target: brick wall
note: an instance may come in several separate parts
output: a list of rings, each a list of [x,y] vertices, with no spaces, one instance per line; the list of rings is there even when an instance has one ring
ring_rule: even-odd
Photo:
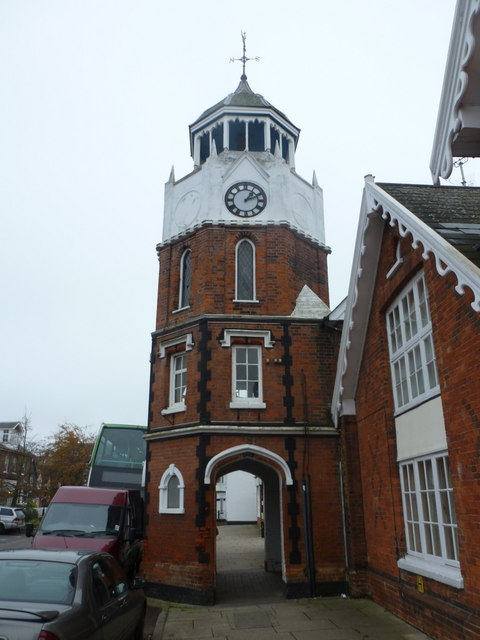
[[[319,591],[337,593],[345,590],[345,574],[340,492],[338,478],[338,436],[334,430],[319,436],[245,435],[226,432],[201,436],[187,436],[149,442],[147,517],[146,538],[142,566],[143,576],[150,585],[161,585],[165,598],[169,593],[178,598],[179,589],[190,592],[189,597],[203,603],[203,597],[197,593],[213,594],[215,582],[215,479],[232,463],[242,463],[243,455],[225,458],[214,468],[211,485],[203,484],[206,463],[216,454],[245,443],[256,445],[280,456],[288,463],[294,483],[286,487],[284,473],[279,466],[257,454],[253,455],[256,473],[262,478],[262,466],[270,472],[273,467],[283,481],[281,499],[285,571],[284,577],[286,592],[294,596],[306,594],[307,559],[305,545],[302,479],[306,472],[310,475],[312,488],[314,556],[316,579]],[[159,514],[158,488],[163,473],[173,462],[181,472],[185,482],[185,514]],[[248,456],[248,463],[252,464],[252,455]]]
[[[181,240],[162,246],[159,251],[160,270],[157,315],[157,329],[182,323],[203,314],[221,314],[290,315],[294,309],[297,297],[305,283],[328,305],[327,250],[321,247],[286,227],[276,226],[233,228],[213,226],[205,226]],[[256,258],[256,291],[258,303],[235,303],[235,246],[243,238],[249,238],[255,246]],[[191,249],[192,271],[190,308],[173,315],[178,306],[180,257],[187,248]]]

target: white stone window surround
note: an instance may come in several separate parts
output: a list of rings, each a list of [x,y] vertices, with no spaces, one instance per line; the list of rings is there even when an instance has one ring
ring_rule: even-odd
[[[261,409],[266,408],[266,404],[263,400],[262,354],[262,349],[260,345],[254,345],[240,344],[234,346],[232,354],[232,399],[229,406],[234,409]],[[235,346],[257,348],[259,353],[258,362],[258,373],[259,395],[255,398],[240,398],[236,396],[236,373]],[[274,342],[271,338],[271,332],[267,330],[231,329],[224,329],[224,338],[220,341],[221,347],[232,347],[231,339],[235,337],[246,338],[259,338],[263,339],[265,348],[273,348]]]
[[[184,505],[184,492],[185,486],[183,477],[179,469],[172,463],[169,466],[162,476],[159,486],[159,513],[182,514],[185,512]],[[168,507],[168,487],[169,483],[172,478],[178,478],[178,507]]]
[[[386,320],[393,392],[396,414],[412,408],[440,393],[433,341],[431,320],[428,304],[428,297],[423,270],[420,271],[399,294],[386,313]]]
[[[450,480],[444,482],[440,477],[439,469],[448,467],[448,454],[444,451],[432,455],[405,461],[400,464],[400,474],[407,554],[397,562],[399,568],[427,577],[460,589],[464,586],[458,559],[457,527],[453,502],[453,491]],[[421,478],[425,463],[430,465],[431,473],[427,484]],[[435,554],[430,547],[438,546]]]
[[[256,303],[260,302],[256,298],[256,248],[254,243],[248,238],[243,238],[236,244],[235,251],[235,298],[232,302],[243,302]],[[240,247],[245,243],[250,245],[252,249],[252,298],[243,298],[239,296],[239,270],[238,255]]]
[[[188,333],[160,343],[158,355],[161,359],[167,357],[167,348],[183,344],[185,345],[183,352],[174,352],[170,357],[170,372],[169,395],[169,406],[160,411],[162,415],[168,415],[181,412],[186,410],[186,404],[184,400],[180,402],[175,402],[174,396],[175,382],[175,358],[184,355],[193,348],[194,345],[192,333]]]

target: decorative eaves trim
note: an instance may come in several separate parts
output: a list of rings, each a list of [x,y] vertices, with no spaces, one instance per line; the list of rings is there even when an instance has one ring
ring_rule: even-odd
[[[413,249],[417,249],[421,243],[423,247],[422,257],[426,262],[432,254],[435,260],[436,270],[441,277],[453,272],[457,280],[455,290],[460,295],[464,295],[466,286],[472,291],[474,299],[471,305],[475,311],[480,312],[480,270],[451,244],[377,185],[371,183],[366,185],[366,190],[370,191],[375,203],[375,210],[379,212],[384,220],[388,220],[391,227],[397,226],[401,238],[411,235],[411,245]]]
[[[469,79],[466,68],[471,59],[475,46],[475,38],[472,27],[474,18],[480,10],[480,0],[458,0],[452,30],[436,127],[430,164],[430,168],[434,184],[439,184],[439,177],[446,179],[450,176],[453,167],[452,144],[454,138],[462,128],[462,118],[459,108],[467,88]]]
[[[367,176],[363,196],[346,308],[345,318],[339,352],[336,377],[332,401],[332,414],[334,425],[338,426],[339,415],[354,415],[356,411],[355,406],[355,394],[366,334],[384,224],[387,219],[391,227],[397,227],[401,237],[411,236],[411,245],[414,250],[423,245],[422,257],[425,261],[434,256],[437,271],[441,277],[453,272],[457,280],[456,291],[459,295],[464,295],[466,286],[472,291],[474,299],[471,305],[475,311],[480,312],[480,270],[448,242],[395,199],[374,183],[372,176]]]

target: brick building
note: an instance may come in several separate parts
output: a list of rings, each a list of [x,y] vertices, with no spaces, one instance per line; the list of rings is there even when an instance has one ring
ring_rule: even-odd
[[[329,407],[339,340],[338,326],[327,320],[329,297],[322,192],[315,179],[309,184],[295,172],[295,150],[300,130],[282,113],[251,89],[244,74],[235,92],[203,113],[190,127],[191,152],[194,160],[193,172],[176,181],[173,170],[165,190],[163,241],[157,246],[160,265],[156,329],[153,334],[147,470],[147,531],[142,568],[150,592],[164,598],[210,604],[215,598],[216,479],[239,469],[257,476],[263,483],[266,569],[281,574],[287,597],[345,591],[345,575],[337,431],[332,427]]]
[[[479,156],[478,39],[480,35],[479,3],[460,0],[457,6],[431,164],[435,185],[376,184],[370,175],[366,179],[332,404],[333,419],[341,434],[348,557],[347,579],[352,594],[373,596],[374,600],[439,640],[480,639],[480,571],[478,563],[478,532],[480,520],[479,454],[480,394],[478,386],[478,355],[480,351],[480,188],[439,186],[439,177],[448,178],[453,167],[452,156]]]

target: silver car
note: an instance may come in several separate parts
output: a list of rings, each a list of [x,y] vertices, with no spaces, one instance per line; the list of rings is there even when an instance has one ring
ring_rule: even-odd
[[[143,631],[146,603],[143,591],[130,585],[122,568],[110,554],[96,552],[33,550],[0,551],[0,638],[7,640],[36,640],[40,638],[47,640],[143,640]]]
[[[0,506],[0,534],[6,533],[6,531],[23,529],[25,526],[25,517],[24,513],[21,508],[15,507]]]

